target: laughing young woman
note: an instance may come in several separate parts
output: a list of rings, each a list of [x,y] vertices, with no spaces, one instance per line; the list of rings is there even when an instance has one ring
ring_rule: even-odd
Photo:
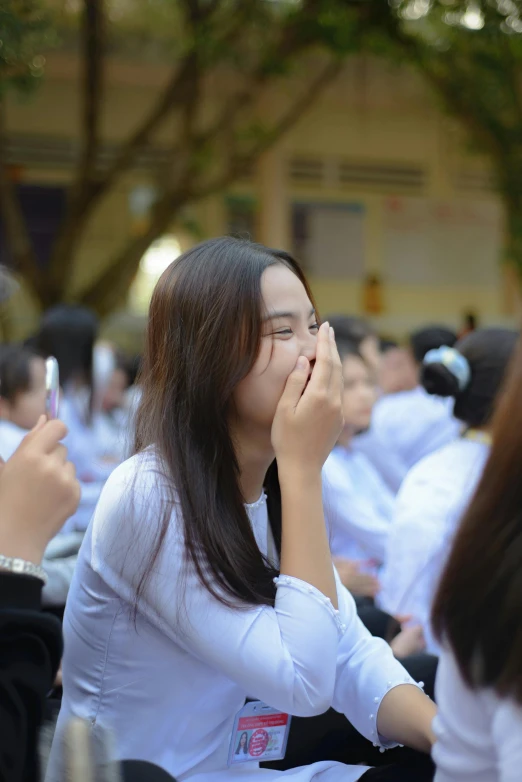
[[[288,254],[227,237],[206,242],[184,254],[163,273],[151,300],[141,406],[137,417],[136,454],[113,473],[105,488],[84,542],[65,617],[64,697],[57,735],[72,714],[89,720],[95,733],[101,726],[113,729],[117,755],[153,761],[181,780],[215,782],[256,778],[352,782],[375,772],[327,761],[285,772],[261,769],[256,762],[227,769],[228,748],[237,746],[238,732],[232,733],[235,716],[249,695],[283,712],[301,716],[320,714],[332,705],[377,744],[388,747],[400,742],[428,752],[432,743],[431,722],[436,709],[405,672],[384,642],[371,637],[358,620],[353,600],[338,579],[332,565],[322,506],[321,469],[341,430],[341,366],[329,324],[319,326],[310,291],[297,263]],[[59,775],[59,738],[51,757],[50,776]]]

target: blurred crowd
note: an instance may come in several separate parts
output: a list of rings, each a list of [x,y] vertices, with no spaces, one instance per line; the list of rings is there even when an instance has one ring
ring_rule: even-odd
[[[110,474],[130,453],[132,447],[130,419],[137,400],[138,391],[135,383],[140,357],[126,356],[114,345],[99,339],[99,323],[95,314],[87,309],[70,305],[61,305],[44,313],[37,333],[21,344],[0,345],[0,458],[6,460],[11,457],[26,435],[46,412],[46,376],[45,359],[52,355],[58,360],[60,383],[59,416],[69,430],[64,442],[81,486],[81,499],[77,510],[66,522],[47,548],[44,564],[48,577],[43,593],[43,604],[62,614],[80,545],[104,484]]]

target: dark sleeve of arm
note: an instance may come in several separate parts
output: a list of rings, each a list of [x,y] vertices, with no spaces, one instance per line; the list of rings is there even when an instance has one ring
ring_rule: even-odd
[[[62,649],[61,626],[55,617],[41,613],[40,608],[41,582],[31,577],[0,572],[0,780],[11,782],[28,782],[38,779],[38,734],[44,715],[46,695],[52,687],[60,662]]]

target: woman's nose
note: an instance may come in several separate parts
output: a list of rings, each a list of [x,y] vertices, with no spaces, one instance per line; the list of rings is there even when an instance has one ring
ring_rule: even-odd
[[[316,355],[317,335],[308,332],[306,336],[302,341],[301,348],[301,355],[303,355],[311,362],[315,361]]]

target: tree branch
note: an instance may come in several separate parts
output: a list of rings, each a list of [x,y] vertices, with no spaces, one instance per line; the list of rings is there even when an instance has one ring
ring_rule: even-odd
[[[416,66],[436,93],[442,100],[450,114],[457,118],[470,133],[471,137],[489,154],[497,157],[501,151],[502,146],[498,139],[487,129],[476,115],[476,102],[470,99],[470,95],[475,94],[480,87],[476,82],[476,77],[469,78],[447,52],[440,54],[415,36],[405,31],[390,9],[377,23],[387,35],[390,41],[412,64]]]
[[[227,188],[235,180],[248,172],[255,160],[270,148],[304,116],[312,104],[323,91],[338,75],[342,69],[342,64],[338,59],[330,62],[322,70],[306,91],[294,102],[280,118],[247,153],[233,160],[228,170],[214,181],[199,189],[195,188],[192,197],[195,201]]]
[[[104,175],[100,177],[94,188],[96,197],[101,196],[114,185],[118,177],[131,166],[137,155],[150,138],[153,133],[173,109],[177,103],[192,99],[191,90],[194,62],[194,49],[190,49],[185,56],[178,67],[174,71],[168,84],[164,89],[149,114],[124,145],[115,160]],[[207,19],[213,14],[220,2],[210,2],[204,14]]]
[[[102,316],[112,311],[121,301],[122,295],[129,287],[136,273],[141,259],[154,240],[164,232],[175,218],[178,210],[187,201],[182,195],[178,201],[163,199],[156,206],[147,230],[141,235],[129,241],[113,259],[96,282],[89,287],[80,298],[83,305],[94,309]]]
[[[81,33],[83,75],[82,98],[83,102],[81,127],[82,133],[82,148],[77,179],[77,188],[80,192],[88,181],[92,180],[96,166],[99,141],[100,112],[103,89],[104,64],[103,59],[104,17],[103,0],[86,0],[84,4]]]
[[[38,265],[34,250],[20,206],[14,186],[8,175],[7,164],[7,146],[5,120],[5,109],[4,102],[0,98],[0,210],[3,226],[14,263],[37,298],[42,304],[43,288],[44,280]]]
[[[520,79],[520,63],[513,54],[511,37],[501,33],[502,37],[508,39],[499,46],[502,59],[503,59],[507,76],[507,86],[510,92],[513,102],[516,118],[516,123],[519,133],[522,126],[522,91]]]
[[[239,114],[254,103],[257,99],[260,88],[273,77],[268,66],[269,61],[287,62],[310,44],[305,38],[297,36],[295,27],[291,23],[283,28],[279,39],[269,53],[265,55],[247,77],[246,85],[227,102],[215,122],[206,129],[200,136],[199,143],[202,147],[211,140],[215,139],[223,133],[227,132]],[[315,13],[317,4],[316,0],[304,1],[301,13],[305,15]]]
[[[196,112],[193,90],[194,80],[194,63],[200,64],[198,45],[194,36],[193,44],[172,75],[169,84],[163,90],[149,114],[120,150],[119,154],[106,172],[98,171],[86,181],[85,186],[72,194],[67,218],[63,222],[54,246],[50,265],[48,285],[54,289],[53,297],[57,299],[62,298],[71,275],[72,267],[71,260],[75,254],[89,219],[100,200],[111,188],[120,176],[131,166],[139,152],[150,139],[152,134],[172,111],[190,105],[192,114],[195,118]],[[241,12],[234,17],[234,23],[223,37],[240,34],[242,27],[243,11],[255,0],[243,0],[239,5]],[[212,2],[205,6],[203,22],[207,23],[219,4]],[[198,79],[202,76],[202,68],[198,73]]]
[[[142,257],[152,242],[170,226],[181,207],[189,202],[197,201],[223,189],[250,167],[257,157],[275,143],[277,139],[299,121],[309,108],[311,103],[340,72],[342,64],[336,60],[329,63],[320,73],[303,95],[299,97],[270,130],[246,155],[234,161],[225,175],[199,190],[193,188],[193,164],[187,163],[183,177],[175,189],[165,192],[154,206],[147,231],[141,236],[130,241],[116,257],[94,284],[82,295],[82,304],[96,308],[101,315],[110,311],[121,296],[121,291],[132,281]]]

